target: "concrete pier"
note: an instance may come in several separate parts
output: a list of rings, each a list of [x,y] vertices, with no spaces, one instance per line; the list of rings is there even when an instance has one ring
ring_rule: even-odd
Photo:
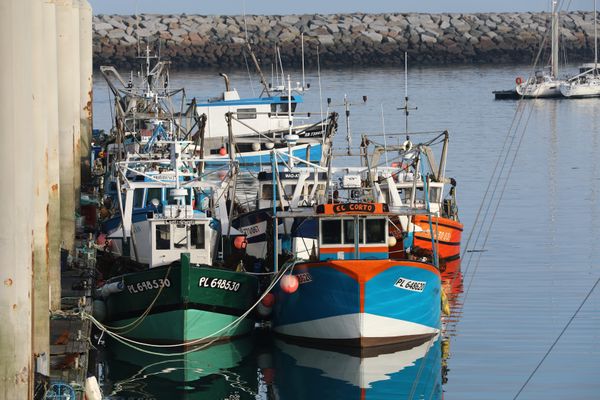
[[[0,49],[6,58],[0,65],[0,115],[3,125],[0,135],[0,177],[0,218],[4,228],[0,230],[0,250],[1,258],[0,279],[2,287],[0,291],[0,374],[0,399],[32,399],[33,360],[32,355],[32,302],[34,236],[33,232],[34,224],[34,164],[31,139],[34,126],[31,115],[33,107],[33,25],[33,1],[5,0],[0,3]]]
[[[43,36],[44,68],[45,76],[44,85],[46,112],[46,121],[48,132],[48,226],[48,238],[49,278],[50,306],[51,310],[59,310],[61,306],[60,298],[61,294],[60,263],[61,229],[60,204],[59,142],[58,93],[58,85],[57,78],[58,74],[57,53],[56,12],[54,0],[45,0],[43,6],[43,26],[44,32]]]
[[[32,300],[33,355],[37,372],[49,377],[49,361],[50,357],[49,336],[49,312],[50,308],[49,295],[49,239],[48,224],[49,220],[48,161],[48,138],[49,134],[47,113],[46,111],[47,95],[44,82],[46,78],[44,52],[44,25],[43,21],[44,7],[42,0],[34,0],[32,4],[32,12],[31,16],[32,26],[32,81],[33,105],[31,109],[32,129],[30,138],[33,151],[34,173],[33,177],[34,191],[33,214],[34,218],[33,233],[33,289]]]
[[[89,182],[90,176],[90,169],[89,158],[92,133],[92,103],[93,85],[92,78],[93,72],[92,49],[92,8],[87,0],[79,0],[79,48],[80,70],[80,97],[79,102],[80,124],[80,154],[81,176],[81,182],[85,183]]]
[[[5,0],[0,3],[0,49],[7,58],[0,66],[0,116],[4,126],[0,133],[0,195],[0,220],[4,223],[0,233],[0,279],[2,286],[0,296],[0,399],[34,399],[34,382],[48,382],[50,375],[63,377],[65,382],[83,384],[87,370],[87,355],[90,326],[72,309],[90,311],[90,305],[86,298],[90,296],[93,276],[89,250],[80,253],[85,259],[61,275],[60,242],[72,252],[75,242],[75,209],[79,202],[77,194],[79,167],[82,156],[79,148],[80,112],[82,98],[89,104],[91,93],[91,13],[87,1],[39,0]],[[67,342],[67,348],[51,347],[50,341],[62,328],[61,324],[50,323],[52,309],[54,316],[71,317],[66,338],[60,337],[60,342]],[[65,293],[72,296],[66,310],[61,308],[61,300]],[[85,79],[88,96],[80,96],[80,80]],[[70,360],[75,353],[75,366],[56,358],[62,356]],[[47,388],[41,385],[35,395],[39,399]],[[80,60],[80,47],[86,49],[87,55]],[[88,32],[84,37],[80,42],[80,30]],[[82,16],[79,8],[84,8],[87,16]],[[61,279],[68,284],[62,289]],[[57,376],[56,368],[63,372]]]
[[[75,68],[75,49],[76,36],[74,35],[73,20],[73,4],[71,0],[55,0],[56,10],[57,54],[59,65],[57,77],[58,87],[59,142],[60,188],[61,243],[64,248],[72,252],[74,248],[75,230],[75,210],[77,202],[74,169],[75,161],[74,153],[79,136],[79,72]],[[76,152],[79,156],[79,148]],[[79,44],[77,40],[77,49]],[[77,79],[73,78],[77,75]]]

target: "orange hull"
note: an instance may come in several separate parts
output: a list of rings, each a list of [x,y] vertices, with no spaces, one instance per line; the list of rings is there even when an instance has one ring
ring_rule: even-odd
[[[442,217],[435,217],[431,216],[431,221],[437,253],[440,261],[448,261],[460,257],[460,245],[463,228],[463,224],[457,221]],[[429,216],[419,215],[415,215],[413,221],[414,223],[424,230],[423,231],[414,233],[414,237],[413,252],[418,255],[432,256],[432,241],[429,220]]]

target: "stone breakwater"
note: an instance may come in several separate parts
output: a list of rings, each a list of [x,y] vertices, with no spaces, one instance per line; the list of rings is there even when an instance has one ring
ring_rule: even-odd
[[[220,67],[228,69],[246,67],[245,37],[249,40],[263,67],[272,64],[276,45],[280,49],[283,66],[299,66],[301,58],[301,34],[304,38],[306,65],[316,65],[318,48],[321,64],[326,66],[379,65],[397,65],[403,62],[405,50],[412,65],[426,65],[480,63],[532,63],[540,47],[544,47],[542,64],[548,59],[550,42],[550,13],[422,14],[355,14],[332,15],[245,16],[241,16],[156,15],[144,14],[135,16],[97,15],[93,21],[94,66],[109,65],[131,68],[139,65],[138,54],[139,42],[160,38],[161,57],[172,61],[174,68]],[[594,33],[593,12],[572,12],[560,15],[561,54],[565,53],[570,61],[593,60]]]

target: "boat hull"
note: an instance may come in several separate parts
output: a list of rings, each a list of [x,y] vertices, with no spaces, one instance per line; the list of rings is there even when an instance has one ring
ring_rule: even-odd
[[[431,224],[434,234],[434,241],[436,245],[437,255],[440,262],[445,262],[454,260],[460,258],[460,247],[463,228],[463,224],[457,221],[442,217],[435,217],[431,216]],[[420,256],[430,257],[433,255],[431,233],[429,217],[422,215],[416,215],[412,221],[423,230],[414,233],[413,238],[413,253]]]
[[[440,325],[440,275],[436,268],[429,264],[405,260],[332,260],[323,262],[302,264],[295,267],[293,274],[297,275],[300,285],[294,293],[289,294],[282,291],[277,292],[273,315],[273,326],[276,333],[301,341],[355,347],[371,347],[427,339],[438,333]],[[407,284],[414,287],[402,287]]]
[[[246,317],[241,322],[223,330],[227,326],[231,324],[252,306],[257,299],[258,283],[256,277],[244,273],[212,268],[174,265],[154,268],[113,278],[110,282],[123,281],[124,288],[121,292],[113,293],[105,300],[106,308],[106,324],[118,328],[117,332],[127,337],[155,343],[178,343],[185,345],[232,338],[250,333],[254,325],[254,320]]]
[[[517,94],[526,98],[558,98],[563,96],[560,89],[560,82],[555,81],[553,82],[546,82],[538,84],[529,84],[525,83],[520,85],[517,85],[516,90]]]
[[[321,163],[322,157],[322,145],[318,143],[311,144],[299,144],[291,147],[293,156],[309,162]],[[260,150],[254,151],[244,152],[236,154],[235,158],[238,163],[242,165],[271,165],[272,150]],[[220,161],[224,163],[228,163],[230,159],[229,155],[210,154],[205,157],[213,166]],[[287,162],[289,158],[286,150],[285,154],[280,152],[278,163]]]
[[[570,84],[561,85],[560,90],[563,96],[569,98],[581,98],[600,97],[600,80],[594,79],[592,81],[585,84],[578,84],[568,85]]]

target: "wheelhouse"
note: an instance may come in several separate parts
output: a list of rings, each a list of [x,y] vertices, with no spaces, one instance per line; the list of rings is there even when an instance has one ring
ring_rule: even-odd
[[[319,220],[318,250],[320,260],[383,259],[389,258],[389,230],[386,204],[377,203],[340,203],[338,204],[328,204],[318,207],[317,211],[322,216]]]

